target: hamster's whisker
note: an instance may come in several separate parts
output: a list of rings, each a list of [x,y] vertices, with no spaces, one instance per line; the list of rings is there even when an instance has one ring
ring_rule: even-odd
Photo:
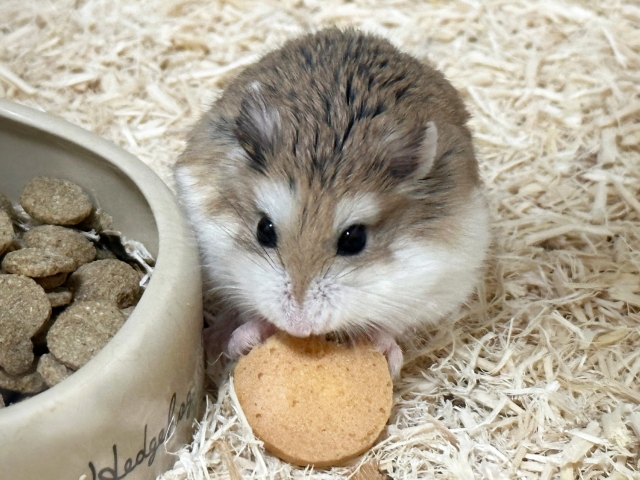
[[[241,214],[238,209],[236,205],[228,198],[221,193],[217,186],[214,185],[214,188],[218,191],[219,197],[223,199],[234,211],[238,217],[247,228],[249,232],[252,232],[253,230],[248,223]],[[260,245],[260,247],[264,252],[267,259],[273,269],[276,270],[276,267],[264,246]]]
[[[393,315],[402,315],[406,314],[406,310],[397,304],[393,302],[383,301],[379,303],[381,303],[388,311],[385,313]],[[356,301],[356,305],[361,305],[361,310],[364,310],[371,305],[360,301]],[[367,316],[357,315],[357,318],[371,322],[373,320]]]
[[[389,325],[383,322],[375,321],[377,320],[364,316],[350,317],[346,322],[347,324],[345,330],[351,336],[359,337],[360,336],[368,336],[371,332],[371,330],[380,330],[391,333],[393,329],[389,329]]]
[[[324,269],[324,274],[321,275],[321,278],[324,279],[326,278],[330,270],[334,263],[335,259],[335,257],[331,257],[330,259],[325,260],[320,270],[322,272]],[[325,271],[325,266],[328,262],[329,263],[328,265]]]
[[[420,299],[413,297],[395,293],[393,297],[380,293],[371,291],[361,287],[357,287],[348,285],[343,285],[344,288],[350,289],[362,294],[375,296],[381,299],[385,302],[385,305],[390,306],[396,308],[400,311],[405,312],[406,310],[407,303],[414,302]],[[361,298],[360,296],[355,298]]]
[[[217,220],[213,219],[212,222],[213,223],[223,232],[232,239],[234,239],[234,237],[231,231],[225,226],[221,223],[216,221]]]
[[[228,285],[224,286],[214,286],[209,288],[204,292],[207,293],[214,293],[220,291],[224,291],[235,290],[244,292],[245,290],[242,288],[238,286],[232,285]]]
[[[330,279],[332,281],[338,280],[340,279],[349,272],[344,273],[346,270],[350,268],[355,268],[348,265],[346,265],[333,275]],[[325,276],[328,274],[328,270],[327,273]]]
[[[280,253],[280,250],[277,246],[275,249],[278,259],[283,270],[287,270],[286,269],[284,262]]]
[[[350,270],[346,271],[350,266],[348,266],[344,268],[335,274],[332,278],[332,280],[339,280],[352,273],[360,269],[368,266],[374,263],[372,262],[374,261],[367,261],[360,265],[351,268]]]
[[[250,256],[245,257],[247,258],[255,265],[264,271],[266,271],[265,265],[261,263],[256,260]],[[211,269],[215,269],[216,265],[214,264],[203,264],[203,266],[208,268]],[[229,275],[227,275],[230,280],[233,280],[233,276]],[[256,253],[260,254],[260,251]],[[272,268],[274,267],[271,264]],[[217,274],[220,275],[222,274]]]
[[[277,270],[276,266],[268,250],[263,246],[259,244],[259,248],[256,249],[256,251],[261,257],[265,259],[273,270]]]
[[[275,266],[273,263],[273,261],[266,250],[265,249],[264,254],[260,251],[256,252],[259,254],[261,258],[265,258],[265,259],[270,267],[275,270]],[[252,258],[251,259],[252,263],[260,267],[263,271],[267,271],[267,270],[263,264],[259,262]]]

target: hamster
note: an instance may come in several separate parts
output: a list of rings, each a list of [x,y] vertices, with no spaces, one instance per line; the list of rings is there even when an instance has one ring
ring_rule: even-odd
[[[443,322],[469,298],[481,276],[490,238],[489,213],[467,122],[469,115],[458,93],[439,71],[403,52],[381,37],[355,31],[330,28],[289,41],[240,73],[193,129],[174,169],[178,195],[196,232],[202,256],[206,290],[217,311],[208,336],[223,344],[231,358],[242,355],[278,329],[299,337],[336,332],[368,337],[387,359],[391,374],[397,378],[404,358],[396,340],[416,326]]]

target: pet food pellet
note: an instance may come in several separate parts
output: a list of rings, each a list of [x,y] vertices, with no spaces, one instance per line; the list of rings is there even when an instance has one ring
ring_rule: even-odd
[[[37,371],[41,376],[47,386],[51,387],[59,383],[73,373],[73,371],[57,361],[51,354],[44,354],[39,358],[37,366]]]
[[[52,315],[49,320],[45,323],[31,339],[32,344],[34,345],[34,349],[38,349],[42,352],[43,347],[48,348],[46,342],[46,336],[50,328],[55,322],[55,318],[52,312]]]
[[[47,297],[52,307],[59,307],[64,306],[70,304],[73,298],[73,294],[70,290],[62,288],[57,288],[51,291],[46,292]]]
[[[120,310],[126,321],[130,317],[133,312],[135,308],[135,306],[131,306],[126,308]]]
[[[21,194],[20,201],[23,208],[32,217],[44,223],[59,225],[74,225],[88,217],[94,207],[89,197],[80,186],[67,180],[47,177],[35,177],[26,184]]]
[[[47,291],[52,290],[59,287],[64,284],[67,278],[68,273],[62,272],[63,273],[55,274],[50,276],[44,277],[34,277],[34,280]]]
[[[13,208],[12,204],[8,198],[2,193],[0,191],[0,211],[4,211],[6,213],[10,216],[12,216],[14,212],[13,213]]]
[[[0,255],[9,248],[13,241],[13,226],[11,220],[9,216],[5,211],[0,209]]]
[[[77,266],[93,261],[96,255],[96,250],[94,246],[86,237],[76,230],[53,225],[44,225],[33,228],[24,234],[23,239],[26,247],[43,249],[52,252],[67,256],[75,261]]]
[[[28,182],[23,189],[20,200],[23,206],[14,206],[6,196],[0,193],[0,364],[0,394],[0,407],[17,403],[61,382],[97,354],[111,339],[131,314],[143,288],[139,284],[143,271],[118,259],[129,260],[119,232],[111,231],[113,219],[100,208],[94,208],[88,194],[79,186],[66,180],[46,177],[37,177]],[[134,248],[145,250],[143,246],[134,243]]]
[[[61,313],[47,334],[47,343],[51,354],[59,361],[68,367],[77,370],[85,364],[106,345],[124,323],[124,318],[116,306],[108,302],[88,301],[84,302],[80,301],[74,303]]]
[[[83,265],[70,276],[67,284],[73,290],[76,301],[85,301],[102,300],[112,302],[120,308],[125,308],[134,304],[138,297],[140,289],[139,282],[139,276],[131,266],[119,260],[105,259]]]
[[[117,259],[116,255],[112,252],[108,250],[100,248],[99,247],[96,251],[96,256],[95,260],[101,260],[112,259],[117,260]]]
[[[7,332],[2,339],[0,336],[0,367],[4,368],[10,375],[20,375],[28,371],[34,361],[33,344],[31,340],[22,336],[12,335],[12,332]]]
[[[103,211],[98,207],[85,219],[77,226],[83,230],[93,230],[98,233],[99,233],[105,230],[111,230],[113,222],[113,217]]]
[[[19,275],[0,275],[0,366],[11,375],[19,375],[28,371],[34,359],[31,337],[36,334],[49,318],[51,311],[51,306],[43,289],[32,279]]]
[[[7,272],[32,277],[46,277],[60,273],[68,273],[75,270],[76,265],[74,260],[66,256],[40,249],[32,248],[26,248],[7,253],[2,263],[2,268]]]
[[[25,394],[34,394],[42,391],[47,387],[41,375],[36,370],[22,375],[10,375],[0,369],[0,388],[4,388],[4,389]]]

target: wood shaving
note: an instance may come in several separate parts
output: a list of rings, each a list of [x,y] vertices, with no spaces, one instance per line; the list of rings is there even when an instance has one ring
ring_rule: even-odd
[[[375,463],[383,475],[400,479],[509,479],[640,478],[640,131],[640,8],[634,1],[500,0],[429,1],[313,0],[253,1],[223,0],[57,0],[45,3],[4,0],[0,5],[0,96],[58,115],[115,142],[146,162],[171,186],[170,167],[184,146],[186,132],[238,70],[297,33],[333,24],[355,26],[385,35],[402,48],[438,66],[462,93],[473,116],[471,123],[495,218],[495,241],[484,284],[453,325],[421,332],[405,344],[407,363],[395,390],[395,405],[385,439],[350,467],[320,471],[292,467],[266,454],[240,417],[232,386],[227,382],[209,397],[206,414],[199,424],[191,447],[180,450],[175,468],[161,477],[167,480],[224,478],[319,479],[356,478],[358,470]]]

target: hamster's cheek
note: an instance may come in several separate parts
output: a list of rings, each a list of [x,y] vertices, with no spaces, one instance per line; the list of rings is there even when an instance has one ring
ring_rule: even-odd
[[[401,247],[397,247],[391,259],[385,262],[380,262],[355,270],[341,279],[342,289],[347,294],[341,295],[340,309],[346,318],[359,319],[350,323],[380,328],[397,336],[409,327],[420,324],[436,322],[464,301],[473,287],[476,276],[460,258],[459,252],[436,245],[427,245],[407,240]]]
[[[283,310],[283,302],[293,300],[285,293],[287,289],[288,277],[281,265],[275,253],[268,249],[261,255],[250,252],[242,252],[234,261],[234,269],[233,274],[241,293],[246,298],[247,306],[257,311],[257,313],[272,320],[280,315]]]
[[[485,203],[480,199],[466,204],[454,219],[455,230],[461,232],[453,238],[446,238],[427,240],[410,236],[399,237],[391,246],[391,257],[383,261],[373,262],[362,268],[353,269],[349,274],[340,277],[340,284],[333,286],[343,294],[334,296],[340,299],[338,307],[346,319],[355,319],[363,326],[377,326],[398,335],[409,327],[425,323],[437,323],[466,301],[481,278],[490,238],[489,220]]]

